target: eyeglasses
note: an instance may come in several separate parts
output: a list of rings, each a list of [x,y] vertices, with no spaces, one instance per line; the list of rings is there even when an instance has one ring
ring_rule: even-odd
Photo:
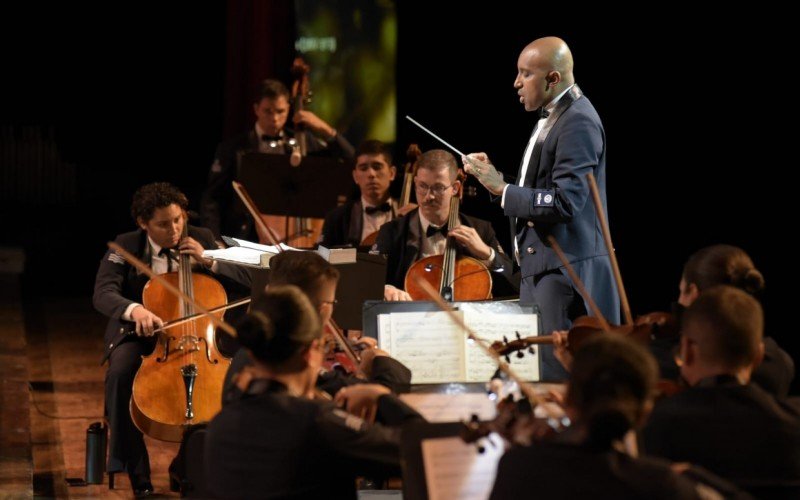
[[[415,187],[418,193],[422,196],[427,196],[429,191],[433,193],[436,197],[442,196],[446,190],[452,187],[456,183],[453,183],[447,186],[443,186],[439,184],[433,186],[429,186],[423,183],[415,182]]]

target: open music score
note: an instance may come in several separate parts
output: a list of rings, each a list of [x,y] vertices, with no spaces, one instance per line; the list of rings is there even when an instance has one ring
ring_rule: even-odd
[[[279,250],[276,246],[264,245],[244,240],[233,238],[223,237],[224,241],[228,244],[228,248],[207,250],[203,250],[203,257],[208,259],[224,261],[236,264],[264,268],[269,268],[269,261],[273,256],[278,254]],[[300,250],[281,243],[281,249],[298,251]]]
[[[413,373],[412,384],[429,384],[459,382],[488,382],[497,369],[496,364],[468,340],[461,329],[452,322],[444,312],[400,312],[378,315],[378,339],[380,347],[391,352],[394,357],[406,365]],[[536,314],[496,314],[473,310],[459,311],[467,325],[474,329],[478,336],[489,341],[516,338],[516,333],[524,337],[537,334],[538,319]],[[531,381],[539,380],[539,362],[538,353],[514,360],[514,367],[524,379]]]
[[[495,480],[497,465],[504,450],[503,439],[493,433],[486,438],[493,443],[486,446],[484,453],[477,453],[474,445],[465,443],[460,437],[449,437],[424,439],[421,444],[427,490],[429,500],[483,500],[489,497]]]

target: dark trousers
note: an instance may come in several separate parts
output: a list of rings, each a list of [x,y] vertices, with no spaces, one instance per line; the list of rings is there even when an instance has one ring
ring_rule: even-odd
[[[537,304],[540,310],[542,331],[538,335],[547,335],[556,330],[568,330],[571,326],[572,320],[581,315],[586,315],[586,310],[582,297],[572,286],[569,278],[556,269],[539,275],[523,278],[520,287],[520,304],[524,305]],[[541,360],[541,380],[546,381],[558,381],[567,379],[569,374],[555,357],[552,346],[542,345],[538,347]]]
[[[125,471],[136,476],[149,476],[150,472],[149,458],[142,433],[135,426],[132,421],[129,408],[132,392],[133,381],[141,362],[141,356],[149,354],[153,349],[153,341],[136,338],[120,344],[111,353],[105,380],[105,398],[106,412],[110,429],[110,440],[107,472],[118,472]]]

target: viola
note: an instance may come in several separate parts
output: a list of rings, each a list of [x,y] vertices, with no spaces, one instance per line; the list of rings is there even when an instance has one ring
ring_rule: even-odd
[[[408,270],[404,282],[404,288],[413,300],[424,300],[426,293],[418,286],[418,278],[428,283],[437,289],[442,298],[448,301],[486,300],[491,298],[492,280],[491,273],[484,264],[475,258],[457,255],[457,243],[453,237],[447,237],[444,255],[437,255],[426,257],[415,262]],[[464,184],[456,196],[451,197],[450,202],[448,220],[448,228],[453,229],[460,225],[459,215],[461,196]],[[459,172],[458,180],[463,182],[463,172]]]

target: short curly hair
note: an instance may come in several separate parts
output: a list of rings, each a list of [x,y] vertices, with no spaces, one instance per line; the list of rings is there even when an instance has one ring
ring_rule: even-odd
[[[156,209],[168,207],[172,204],[176,204],[185,212],[188,207],[188,199],[181,191],[171,184],[164,182],[157,182],[142,186],[134,193],[131,208],[131,214],[135,222],[138,222],[140,217],[144,222],[151,220]]]

